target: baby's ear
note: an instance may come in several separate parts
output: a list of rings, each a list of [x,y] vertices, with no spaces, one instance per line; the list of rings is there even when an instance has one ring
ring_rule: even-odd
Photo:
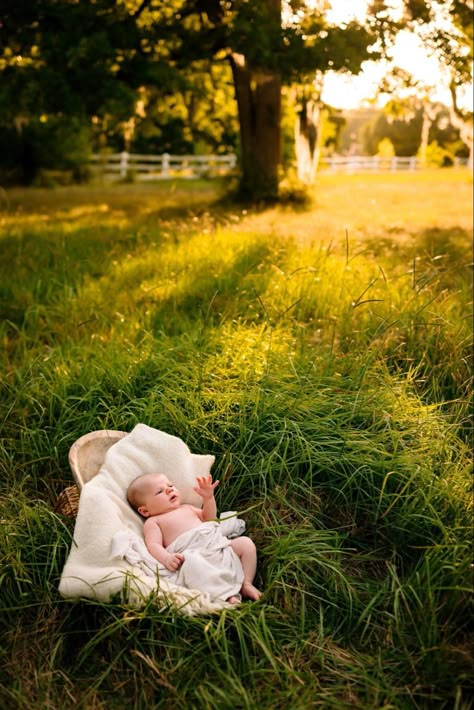
[[[149,512],[146,508],[145,506],[140,506],[137,508],[137,512],[144,517],[149,517],[150,513]]]

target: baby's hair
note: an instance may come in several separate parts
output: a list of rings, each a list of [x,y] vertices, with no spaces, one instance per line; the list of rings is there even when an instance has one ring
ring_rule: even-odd
[[[128,487],[126,496],[128,502],[132,508],[133,508],[136,512],[141,503],[141,499],[139,481],[145,478],[147,474],[142,474],[132,480]]]

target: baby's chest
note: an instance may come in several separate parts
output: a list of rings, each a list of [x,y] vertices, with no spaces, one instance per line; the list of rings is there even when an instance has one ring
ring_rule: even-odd
[[[169,529],[171,530],[185,527],[189,527],[202,522],[197,513],[191,508],[182,508],[178,510],[161,516],[160,525],[163,528]]]

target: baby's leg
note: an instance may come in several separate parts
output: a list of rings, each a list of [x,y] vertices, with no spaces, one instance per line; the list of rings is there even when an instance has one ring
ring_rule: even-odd
[[[261,592],[252,584],[256,573],[257,557],[256,548],[253,542],[250,538],[243,536],[231,540],[230,545],[241,561],[244,574],[244,580],[241,589],[242,596],[255,600],[261,598]]]

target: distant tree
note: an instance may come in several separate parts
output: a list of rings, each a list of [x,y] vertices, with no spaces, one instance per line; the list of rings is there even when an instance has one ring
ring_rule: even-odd
[[[344,111],[345,124],[342,128],[338,144],[338,150],[343,154],[359,155],[368,151],[364,149],[363,144],[362,136],[365,126],[369,125],[378,113],[377,109],[373,107],[366,107],[362,108],[352,109]]]
[[[462,152],[462,145],[459,131],[450,121],[450,112],[448,107],[439,103],[424,102],[412,97],[408,100],[402,100],[392,99],[370,119],[359,128],[359,137],[365,153],[372,155],[377,153],[379,142],[386,138],[390,140],[397,156],[410,156],[417,155],[424,163],[428,147],[431,143],[436,142],[440,150],[444,151],[443,155],[454,157]]]
[[[469,167],[473,169],[473,151],[474,147],[473,128],[473,112],[461,108],[459,94],[467,84],[472,86],[473,76],[473,33],[474,29],[473,16],[474,4],[473,0],[452,0],[448,4],[447,11],[455,31],[446,34],[442,33],[431,40],[435,51],[443,57],[450,75],[451,111],[451,122],[459,130],[462,141],[469,147]]]
[[[451,110],[450,114],[452,123],[457,127],[460,133],[461,139],[468,147],[468,165],[471,170],[473,169],[474,153],[473,126],[473,113],[461,108],[458,102],[458,97],[456,85],[453,80],[450,86],[452,101]]]
[[[342,131],[346,121],[339,111],[322,101],[321,97],[324,77],[320,73],[311,85],[297,86],[293,93],[295,104],[294,140],[298,179],[303,183],[310,184],[314,182],[321,155],[333,152],[339,143]]]
[[[54,116],[45,121],[34,117],[22,126],[20,133],[14,125],[0,126],[0,182],[4,184],[15,183],[30,183],[39,178],[42,171],[53,171],[57,174],[53,180],[73,181],[84,180],[88,175],[86,164],[88,160],[90,132],[87,125],[77,118]]]
[[[346,127],[347,121],[343,111],[325,104],[323,112],[323,118],[321,128],[321,149],[322,153],[328,154],[341,150],[342,139],[343,133]]]
[[[438,109],[430,101],[430,96],[435,88],[422,81],[415,79],[413,75],[405,70],[396,66],[386,74],[379,86],[379,92],[392,96],[387,102],[383,109],[389,123],[396,120],[400,121],[411,122],[420,112],[422,119],[421,127],[420,144],[418,148],[418,155],[421,161],[425,163],[425,155],[429,140],[430,129],[435,120]]]
[[[76,3],[65,0],[19,0],[15,2],[0,0],[0,128],[5,131],[15,128],[17,142],[20,147],[20,172],[24,181],[30,180],[38,163],[37,132],[30,128],[39,121],[46,126],[52,127],[72,116],[76,123],[88,128],[91,118],[95,117],[95,126],[106,126],[108,117],[113,116],[115,121],[126,121],[133,111],[138,80],[132,80],[138,72],[132,70],[132,58],[126,53],[135,28],[125,7],[113,0],[82,0]]]
[[[473,16],[474,4],[473,0],[440,0],[436,2],[429,0],[404,0],[404,17],[398,22],[389,21],[386,25],[382,20],[390,17],[390,4],[382,0],[375,0],[372,4],[372,13],[381,20],[375,26],[380,30],[383,42],[390,43],[394,36],[394,29],[407,28],[419,37],[425,49],[440,62],[447,76],[452,101],[450,106],[451,122],[460,132],[463,141],[469,148],[469,161],[472,168],[473,154],[473,113],[461,108],[460,95],[467,87],[472,86],[473,74]]]
[[[362,125],[359,131],[359,137],[364,153],[371,155],[377,154],[379,144],[384,139],[389,139],[397,156],[411,156],[416,154],[418,150],[420,142],[421,126],[421,116],[419,112],[415,112],[410,119],[402,118],[394,118],[381,110],[367,123]]]

